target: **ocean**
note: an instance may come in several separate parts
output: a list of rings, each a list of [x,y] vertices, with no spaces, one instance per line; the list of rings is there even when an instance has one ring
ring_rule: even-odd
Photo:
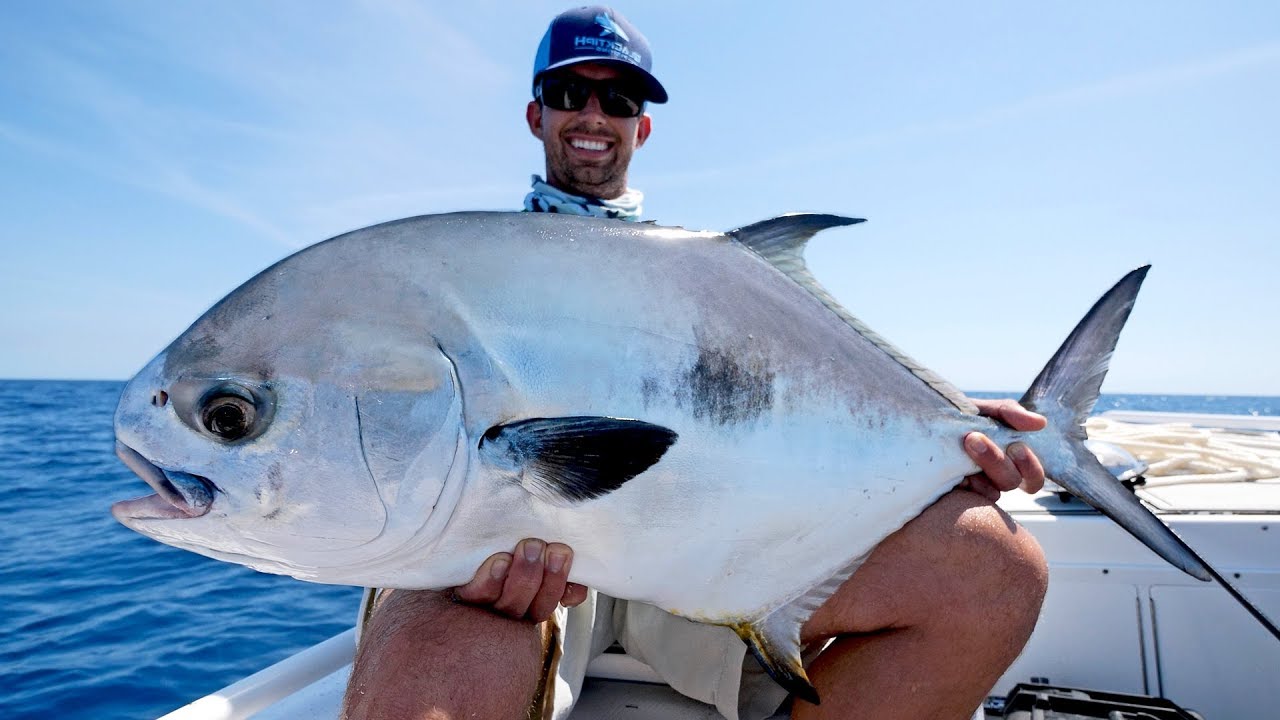
[[[349,627],[355,619],[359,589],[318,585],[263,574],[161,545],[117,524],[108,511],[113,501],[146,494],[148,488],[113,456],[112,414],[123,382],[0,381],[0,609],[0,718],[152,719]],[[1280,415],[1280,398],[1170,395],[1104,395],[1096,408]],[[980,397],[1016,397],[1015,393],[972,393]]]

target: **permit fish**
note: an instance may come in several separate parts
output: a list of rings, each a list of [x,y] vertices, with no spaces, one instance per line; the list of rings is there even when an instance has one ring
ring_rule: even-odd
[[[1279,638],[1279,631],[1103,468],[1085,446],[1084,427],[1147,269],[1131,271],[1096,303],[1035,380],[1021,404],[1048,417],[1048,429],[1023,435],[981,416],[967,396],[863,325],[820,286],[802,260],[805,243],[819,231],[861,220],[822,214],[787,215],[722,233],[586,218],[524,213],[459,213],[406,219],[351,232],[300,251],[260,273],[211,308],[127,383],[115,416],[117,453],[156,493],[113,505],[112,512],[126,526],[161,542],[259,570],[316,582],[392,588],[447,588],[466,583],[485,558],[531,536],[574,547],[572,580],[617,597],[647,602],[688,619],[733,627],[778,682],[804,699],[819,701],[800,663],[801,624],[848,578],[875,546],[976,470],[960,439],[976,429],[1001,444],[1027,442],[1057,483],[1108,515],[1167,561],[1198,579],[1219,581]]]

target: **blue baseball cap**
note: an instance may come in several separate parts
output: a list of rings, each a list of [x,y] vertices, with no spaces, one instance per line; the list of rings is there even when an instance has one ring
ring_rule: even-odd
[[[669,98],[661,83],[651,74],[652,56],[646,39],[629,21],[612,9],[602,6],[589,6],[566,11],[553,19],[541,41],[534,61],[533,88],[535,94],[540,77],[546,72],[580,63],[598,63],[622,66],[644,82],[647,92],[646,101],[664,104]]]

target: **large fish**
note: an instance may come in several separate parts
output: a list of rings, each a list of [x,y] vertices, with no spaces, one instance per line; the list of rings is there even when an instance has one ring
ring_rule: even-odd
[[[575,548],[572,579],[618,597],[645,601],[687,618],[734,627],[780,684],[817,702],[799,661],[799,627],[879,543],[975,470],[960,438],[978,429],[1002,445],[1023,439],[1058,482],[1113,518],[1169,562],[1200,579],[1221,578],[1106,472],[1085,448],[1083,427],[1147,268],[1130,272],[1089,312],[1024,396],[1023,405],[1049,416],[1049,429],[1023,436],[978,415],[971,400],[862,325],[820,288],[801,260],[804,242],[821,229],[860,221],[826,215],[788,215],[722,234],[612,221],[523,213],[466,213],[409,219],[359,230],[310,247],[272,266],[220,301],[141,371],[125,388],[116,415],[117,452],[158,494],[115,504],[113,514],[126,525],[162,542],[260,570],[320,582],[398,588],[445,588],[465,583],[486,557],[529,536],[564,542]]]

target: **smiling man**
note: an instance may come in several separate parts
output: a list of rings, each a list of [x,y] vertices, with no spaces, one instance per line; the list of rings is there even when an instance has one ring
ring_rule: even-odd
[[[620,209],[627,205],[627,170],[635,150],[643,145],[651,130],[651,117],[643,113],[644,88],[621,71],[600,63],[589,63],[560,69],[543,75],[537,86],[539,97],[528,104],[526,118],[531,132],[544,143],[546,158],[546,181],[536,176],[534,181],[581,197],[584,203],[595,203],[603,207],[616,206],[620,218],[627,214]],[[542,205],[543,198],[534,193],[527,202],[527,209],[534,211],[554,211],[556,204]],[[592,103],[600,107],[597,112],[579,112],[569,108],[585,108]]]
[[[652,119],[644,112],[645,102],[664,103],[668,93],[651,73],[651,56],[645,38],[623,18],[606,8],[594,7],[565,12],[552,22],[536,53],[533,81],[534,99],[527,104],[526,119],[530,130],[545,146],[546,180],[534,175],[534,191],[526,198],[525,207],[529,211],[580,214],[635,220],[640,216],[642,194],[627,187],[628,169],[634,152],[643,145],[651,133]]]
[[[643,603],[616,600],[568,581],[574,555],[568,545],[531,538],[486,560],[470,583],[450,593],[411,591],[382,592],[365,626],[344,704],[345,719],[567,718],[581,690],[587,663],[616,640],[683,694],[715,706],[728,720],[756,720],[773,715],[788,699],[730,628],[694,623]],[[959,441],[982,470],[885,540],[802,628],[808,672],[822,698],[821,706],[794,700],[793,718],[966,718],[1020,651],[1036,621],[1047,580],[1043,555],[1034,540],[991,503],[1000,493],[1020,486],[1036,492],[1045,480],[1038,460],[1020,443],[1004,451],[978,432]],[[545,177],[534,176],[525,210],[639,220],[643,195],[628,186],[628,164],[653,131],[645,104],[667,102],[667,92],[652,73],[652,59],[646,39],[621,16],[604,6],[569,10],[552,21],[537,52],[526,123],[545,148]],[[1045,420],[1010,401],[978,401],[982,412],[1024,431],[1041,429]]]

